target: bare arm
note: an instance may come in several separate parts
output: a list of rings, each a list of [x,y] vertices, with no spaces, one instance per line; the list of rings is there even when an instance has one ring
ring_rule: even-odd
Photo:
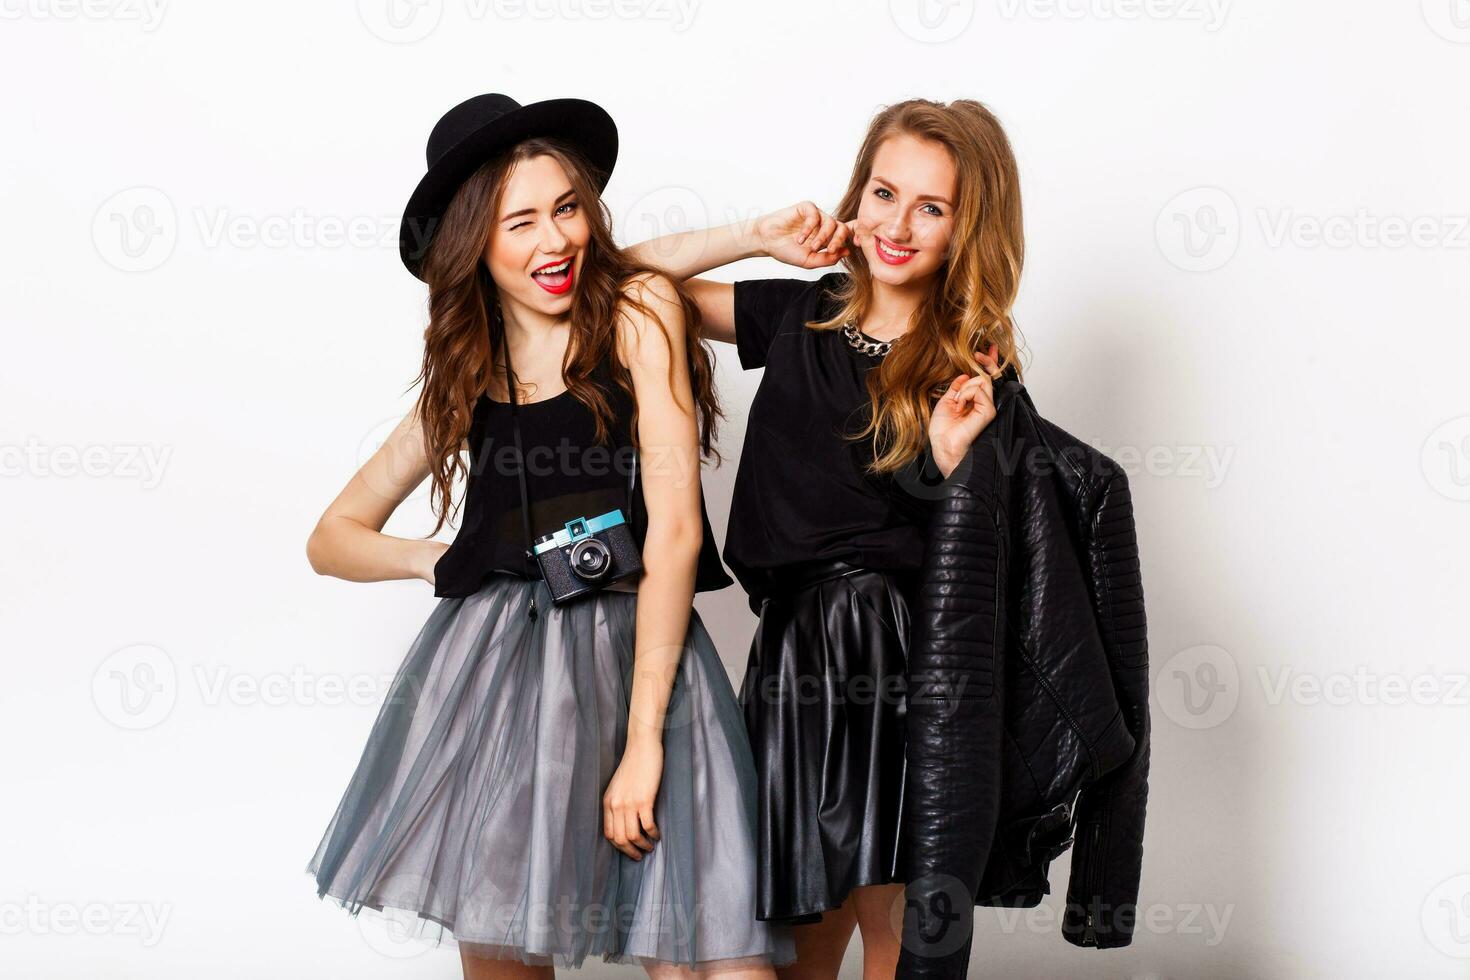
[[[687,363],[683,316],[671,283],[661,277],[647,277],[633,286],[661,321],[663,330],[649,317],[626,307],[619,326],[619,353],[631,372],[638,409],[639,458],[648,523],[642,553],[644,573],[638,584],[635,629],[635,654],[626,748],[604,798],[605,836],[631,857],[639,860],[659,836],[652,812],[662,774],[664,717],[683,653],[690,619],[698,559],[703,537],[698,429]]]
[[[763,216],[755,221],[667,235],[628,247],[628,252],[639,261],[686,282],[700,310],[703,334],[708,338],[729,343],[735,343],[733,284],[695,278],[706,271],[751,257],[770,256],[798,267],[812,269],[830,266],[846,255],[851,227],[825,214],[811,202],[804,202]]]
[[[375,454],[361,467],[320,518],[307,543],[307,555],[312,568],[320,574],[361,582],[421,578],[432,583],[434,565],[447,546],[433,540],[405,539],[380,533],[395,508],[428,476],[430,467],[416,410],[403,419]]]

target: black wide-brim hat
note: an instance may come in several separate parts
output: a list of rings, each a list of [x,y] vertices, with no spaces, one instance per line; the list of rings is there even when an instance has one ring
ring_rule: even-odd
[[[400,255],[408,270],[421,279],[422,263],[446,208],[461,185],[487,160],[531,137],[552,137],[570,144],[585,156],[594,169],[599,192],[605,187],[617,158],[618,138],[615,124],[607,112],[593,102],[579,99],[547,100],[523,106],[504,94],[493,93],[471,97],[448,111],[434,126],[427,143],[427,171],[408,201],[400,227]]]

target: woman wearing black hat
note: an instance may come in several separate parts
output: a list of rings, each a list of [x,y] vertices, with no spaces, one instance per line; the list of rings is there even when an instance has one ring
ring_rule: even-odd
[[[738,704],[691,596],[730,584],[716,554],[698,478],[719,414],[696,309],[682,289],[626,257],[613,243],[599,195],[616,158],[616,130],[604,111],[587,101],[561,100],[524,106],[489,94],[456,106],[436,125],[428,144],[429,168],[405,213],[399,245],[407,267],[429,285],[429,316],[417,406],[324,513],[307,546],[315,570],[355,581],[422,577],[441,600],[407,654],[340,805],[308,867],[319,889],[355,914],[364,907],[406,920],[414,936],[458,944],[467,977],[549,976],[553,965],[578,966],[587,955],[643,964],[656,977],[719,969],[762,978],[793,957],[791,936],[755,919],[755,771]],[[458,477],[467,478],[462,525],[451,546],[381,534],[392,511],[428,476],[440,528]]]

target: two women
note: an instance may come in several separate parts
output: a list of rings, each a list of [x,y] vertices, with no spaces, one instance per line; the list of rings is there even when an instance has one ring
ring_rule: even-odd
[[[1021,266],[1020,213],[1013,158],[997,123],[978,103],[901,103],[875,118],[835,218],[803,204],[763,219],[752,234],[721,228],[618,252],[597,197],[615,156],[615,130],[600,109],[571,100],[525,107],[486,95],[450,111],[429,141],[430,171],[405,216],[405,260],[431,287],[420,404],[323,516],[309,549],[317,570],[357,580],[422,576],[444,597],[410,651],[311,869],[321,890],[353,908],[396,909],[445,927],[461,946],[467,977],[578,964],[588,953],[645,963],[651,973],[718,969],[833,977],[855,926],[863,932],[867,977],[891,977],[897,960],[905,660],[912,575],[923,556],[927,488],[951,471],[992,415],[989,375],[1016,355],[1009,314]],[[735,343],[742,365],[767,369],[751,408],[724,555],[761,615],[738,705],[690,597],[729,583],[716,559],[697,477],[718,413],[703,336]],[[544,565],[538,535],[559,542],[610,513],[630,514],[643,570],[558,604],[551,589],[566,569]],[[381,534],[391,511],[427,475],[442,522],[457,477],[467,476],[464,521],[451,548]],[[691,277],[749,254],[768,254],[810,270],[846,260],[846,275],[719,284]],[[563,460],[538,474],[535,455],[556,446]],[[591,465],[596,459],[637,458],[642,470]],[[655,254],[673,282],[637,260]]]

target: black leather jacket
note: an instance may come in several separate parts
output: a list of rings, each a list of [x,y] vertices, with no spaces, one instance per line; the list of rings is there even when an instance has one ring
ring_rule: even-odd
[[[1144,604],[1127,474],[1116,463],[1039,415],[1023,385],[1009,372],[994,384],[997,414],[939,492],[917,599],[909,661],[903,867],[907,905],[898,978],[964,978],[970,952],[974,905],[1033,907],[1048,891],[1049,862],[1071,846],[1073,853],[1061,933],[1076,946],[1118,947],[1131,943],[1140,876],[1149,755],[1148,671]]]

